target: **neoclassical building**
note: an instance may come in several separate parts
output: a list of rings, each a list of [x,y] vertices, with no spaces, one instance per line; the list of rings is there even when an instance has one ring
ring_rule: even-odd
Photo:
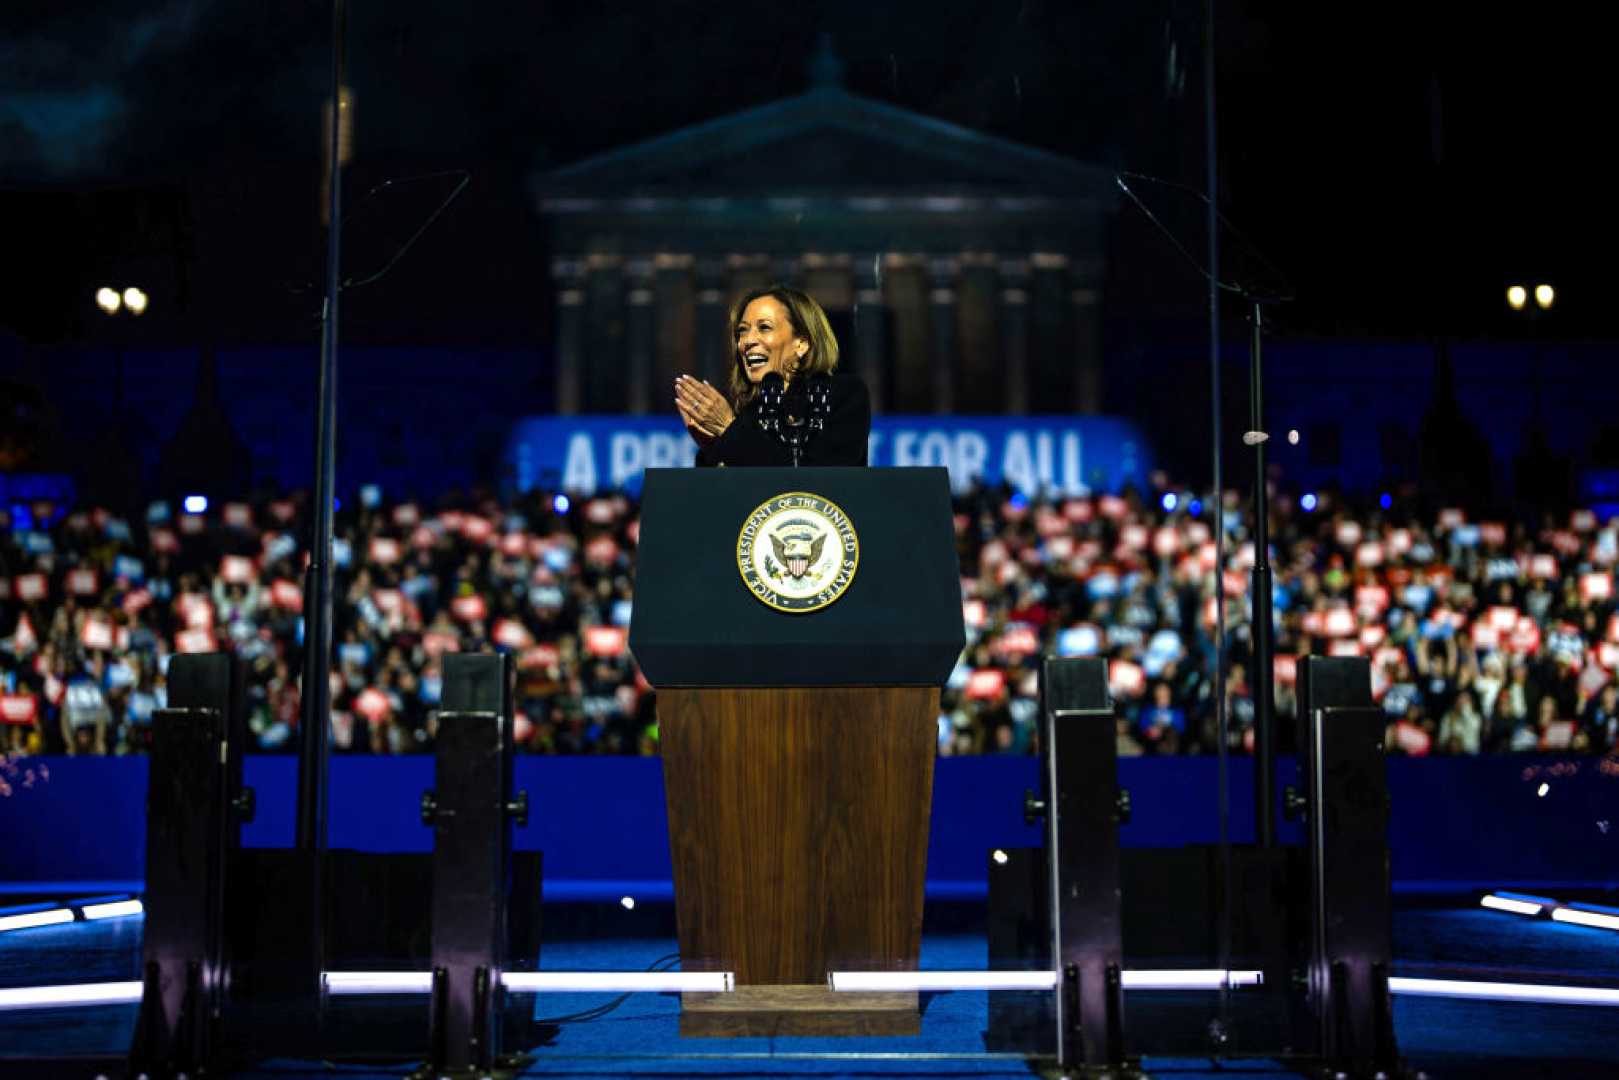
[[[809,92],[531,176],[530,184],[553,257],[558,406],[561,413],[660,412],[672,408],[672,379],[681,372],[697,373],[721,386],[729,362],[727,305],[744,288],[781,280],[806,289],[826,307],[842,346],[844,366],[865,378],[880,411],[912,413],[1095,413],[1101,404],[1100,304],[1105,272],[1105,229],[1116,200],[1110,171],[993,137],[850,93],[842,87],[835,59],[823,52]]]

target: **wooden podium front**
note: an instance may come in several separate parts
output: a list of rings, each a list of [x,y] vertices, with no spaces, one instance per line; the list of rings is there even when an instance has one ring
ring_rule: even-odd
[[[685,994],[681,1022],[682,1035],[913,1034],[920,1028],[916,994],[834,994],[827,989],[827,972],[835,970],[914,970],[918,963],[939,691],[933,687],[771,689],[677,689],[659,692],[658,709],[666,784],[680,949],[685,970],[733,970],[738,987],[729,994]]]
[[[915,1034],[920,1021],[916,994],[833,994],[826,976],[834,970],[915,970],[919,957],[939,694],[965,643],[948,479],[944,469],[805,469],[647,470],[629,645],[656,693],[682,968],[735,973],[733,992],[683,995],[681,1033],[696,1036]],[[800,613],[763,603],[746,582],[739,530],[767,506],[801,516],[804,500],[833,505],[858,534],[858,568],[837,600]],[[853,559],[847,549],[818,544],[813,550]]]

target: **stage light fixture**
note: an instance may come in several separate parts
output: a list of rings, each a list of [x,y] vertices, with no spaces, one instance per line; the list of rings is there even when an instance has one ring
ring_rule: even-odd
[[[622,907],[627,910],[632,910],[635,908],[636,904],[634,897],[630,896],[623,896],[620,902]]]
[[[96,302],[103,312],[109,316],[117,313],[122,303],[121,297],[117,291],[109,287],[102,287],[96,292],[95,297]]]
[[[571,504],[567,495],[563,494],[557,494],[553,501],[553,508],[557,514],[566,514],[569,510]]]
[[[67,908],[57,908],[50,910],[4,916],[0,916],[0,932],[27,929],[74,922],[73,912]]]
[[[1388,979],[1390,993],[1424,996],[1561,1004],[1619,1006],[1619,988],[1433,979],[1405,977],[1392,977]]]
[[[1543,782],[1537,790],[1537,797],[1545,797],[1549,792],[1549,783]]]
[[[1308,492],[1300,497],[1299,504],[1302,510],[1306,512],[1313,512],[1316,508],[1318,504],[1317,496],[1313,493]]]
[[[508,992],[527,993],[582,992],[649,993],[689,992],[731,992],[735,987],[734,972],[625,972],[597,971],[593,972],[505,972],[501,982]],[[323,984],[327,993],[334,996],[384,994],[428,994],[432,988],[431,972],[335,971],[323,973]]]
[[[828,977],[829,988],[835,992],[930,992],[960,990],[1053,990],[1057,984],[1057,972],[1046,970],[1002,971],[831,972]],[[1123,989],[1146,990],[1216,990],[1226,986],[1236,987],[1262,985],[1263,973],[1256,970],[1223,972],[1218,969],[1126,970],[1120,974]]]
[[[1527,302],[1528,294],[1524,286],[1515,284],[1509,287],[1506,294],[1508,304],[1515,311],[1522,310]]]
[[[1555,290],[1550,284],[1540,284],[1535,287],[1534,294],[1536,304],[1543,310],[1549,309],[1555,301]]]
[[[88,905],[81,909],[84,919],[92,921],[102,919],[140,915],[144,913],[142,902],[137,899]]]
[[[1167,492],[1162,496],[1161,505],[1165,512],[1173,512],[1178,504],[1178,496],[1173,492]]]
[[[200,495],[192,495],[184,497],[183,507],[186,512],[192,514],[201,514],[206,512],[209,504],[206,496]]]
[[[1004,850],[996,849],[992,853],[992,859],[998,865],[1006,865],[1009,861],[1009,856]]]
[[[1531,916],[1538,915],[1543,909],[1543,904],[1489,894],[1481,898],[1480,905],[1485,908],[1518,914]]]
[[[123,290],[122,297],[123,304],[132,315],[139,316],[147,309],[149,298],[144,291],[136,287],[130,287]]]
[[[1619,930],[1619,915],[1594,912],[1572,907],[1559,907],[1552,911],[1551,918],[1555,921],[1608,930]]]
[[[1290,445],[1297,445],[1300,440],[1300,435],[1297,429],[1290,429],[1287,434],[1287,440]]]
[[[57,985],[0,989],[0,1010],[72,1006],[87,1006],[136,1003],[142,997],[142,983],[138,981],[121,982]]]
[[[1391,508],[1392,504],[1392,498],[1390,494],[1386,493],[1381,493],[1379,500],[1379,504],[1382,509],[1387,510]]]

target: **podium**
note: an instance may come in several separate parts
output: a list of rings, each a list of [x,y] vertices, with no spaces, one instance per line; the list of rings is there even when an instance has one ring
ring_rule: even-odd
[[[647,470],[629,646],[655,691],[667,798],[679,944],[684,970],[731,970],[737,975],[734,993],[683,996],[681,1033],[694,1036],[908,1034],[920,1030],[916,994],[832,994],[826,984],[830,970],[915,970],[918,961],[939,692],[965,645],[948,477],[944,469],[803,468],[793,469]]]

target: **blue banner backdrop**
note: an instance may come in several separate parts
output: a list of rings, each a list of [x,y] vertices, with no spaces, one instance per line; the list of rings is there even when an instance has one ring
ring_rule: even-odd
[[[1083,495],[1093,492],[1116,492],[1128,485],[1144,486],[1152,462],[1145,442],[1131,422],[1111,417],[978,417],[887,416],[875,418],[868,446],[872,466],[946,466],[958,491],[980,479],[994,485],[1004,481],[1025,494]],[[677,421],[662,416],[531,417],[514,424],[507,448],[507,473],[519,493],[539,488],[588,494],[601,490],[638,491],[646,467],[688,467],[695,461],[695,445]]]

